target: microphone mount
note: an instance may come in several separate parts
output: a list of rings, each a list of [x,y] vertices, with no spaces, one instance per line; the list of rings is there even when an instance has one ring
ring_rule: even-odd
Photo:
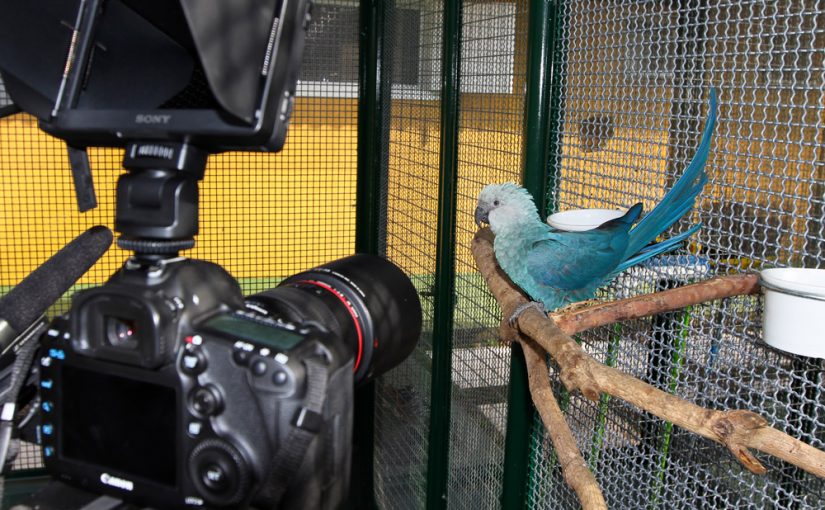
[[[198,181],[203,178],[209,153],[186,143],[158,142],[131,142],[126,148],[123,165],[128,172],[120,176],[117,184],[115,228],[121,235],[117,242],[120,247],[134,252],[139,261],[153,262],[177,256],[179,251],[192,248],[195,244],[194,237],[198,232]]]

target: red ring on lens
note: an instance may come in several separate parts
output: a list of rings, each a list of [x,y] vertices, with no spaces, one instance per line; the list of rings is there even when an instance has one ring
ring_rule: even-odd
[[[317,286],[330,292],[342,302],[349,313],[352,319],[356,329],[358,340],[358,351],[353,370],[353,372],[356,372],[361,362],[363,354],[363,333],[358,319],[358,315],[350,303],[344,295],[331,286],[323,282],[315,280],[301,280],[293,283],[303,283]]]

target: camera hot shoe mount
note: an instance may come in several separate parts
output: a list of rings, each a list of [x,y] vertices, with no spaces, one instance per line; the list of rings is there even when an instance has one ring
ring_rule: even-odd
[[[133,142],[126,147],[123,165],[129,172],[120,176],[117,184],[115,229],[122,234],[117,243],[120,247],[134,252],[138,259],[158,259],[174,257],[181,251],[192,248],[195,244],[194,237],[198,232],[198,183],[204,175],[208,153],[188,144],[159,142]]]

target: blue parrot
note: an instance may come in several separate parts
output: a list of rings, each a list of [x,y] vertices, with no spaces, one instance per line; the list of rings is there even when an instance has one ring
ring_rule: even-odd
[[[699,147],[683,174],[655,207],[637,223],[643,208],[641,203],[633,204],[622,217],[606,222],[593,230],[576,232],[557,230],[542,221],[531,196],[525,189],[513,183],[491,184],[484,187],[479,196],[475,215],[476,225],[488,224],[495,235],[494,250],[499,265],[515,284],[550,311],[568,304],[592,298],[598,288],[608,283],[621,272],[650,258],[673,249],[701,227],[697,223],[683,233],[654,244],[649,244],[691,210],[708,177],[704,169],[709,155],[712,133],[716,122],[717,98],[715,90],[711,90],[708,117]],[[511,317],[511,321],[523,311],[522,307]]]

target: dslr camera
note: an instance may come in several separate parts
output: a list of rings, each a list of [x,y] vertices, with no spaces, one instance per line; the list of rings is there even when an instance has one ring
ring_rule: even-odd
[[[415,288],[401,270],[384,258],[361,253],[291,276],[269,291],[244,298],[238,282],[217,264],[181,257],[178,252],[192,247],[198,230],[198,181],[202,179],[209,154],[230,150],[279,151],[285,141],[312,0],[32,0],[9,5],[0,21],[0,74],[15,104],[38,118],[42,129],[66,141],[81,210],[95,203],[85,149],[89,146],[124,147],[124,169],[117,185],[115,228],[120,234],[118,245],[134,254],[104,285],[76,293],[69,313],[54,320],[42,338],[38,363],[41,424],[38,433],[47,470],[55,479],[97,493],[156,508],[337,508],[345,502],[349,488],[354,387],[396,366],[413,350],[421,330],[421,307]]]
[[[243,508],[250,504],[258,508],[336,508],[347,496],[351,455],[353,386],[402,362],[415,344],[421,327],[417,293],[407,277],[394,265],[378,256],[354,255],[290,277],[273,289],[244,299],[234,278],[213,263],[179,258],[147,264],[133,258],[103,286],[76,293],[68,316],[54,320],[44,337],[40,356],[41,443],[47,469],[66,482],[160,508]]]

